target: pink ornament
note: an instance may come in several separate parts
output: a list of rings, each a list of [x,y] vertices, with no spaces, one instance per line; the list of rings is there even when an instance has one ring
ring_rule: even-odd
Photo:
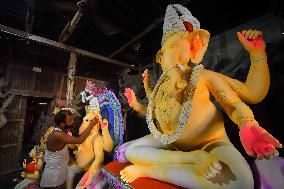
[[[72,132],[68,131],[66,134],[69,136],[72,136]]]
[[[98,96],[104,93],[108,92],[108,89],[104,88],[98,88],[95,83],[92,83],[92,81],[87,80],[86,84],[85,91],[87,91],[94,95],[94,96]]]

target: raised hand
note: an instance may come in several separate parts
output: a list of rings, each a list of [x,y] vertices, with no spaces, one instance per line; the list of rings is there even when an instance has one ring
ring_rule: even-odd
[[[147,68],[146,71],[145,69],[142,75],[143,77],[143,81],[144,85],[146,82],[148,84],[150,82],[149,71]]]
[[[237,37],[238,35],[239,40],[243,46],[249,53],[258,52],[264,52],[265,50],[265,46],[266,46],[264,41],[263,38],[262,32],[257,30],[245,30],[241,32],[237,32]]]
[[[282,144],[265,130],[259,126],[245,125],[247,126],[242,126],[240,130],[240,138],[243,146],[248,155],[255,157],[259,159],[263,159],[264,158],[269,159],[275,156],[278,156],[279,154],[276,148],[282,148]]]
[[[136,104],[137,106],[137,101],[136,96],[133,90],[129,88],[126,88],[124,94],[126,97],[128,101],[128,103],[131,108],[135,108]]]
[[[100,125],[101,125],[101,129],[108,127],[108,121],[105,119],[103,119]]]

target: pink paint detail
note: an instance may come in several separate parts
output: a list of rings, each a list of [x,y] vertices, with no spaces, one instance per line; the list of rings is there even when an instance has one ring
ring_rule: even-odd
[[[103,87],[104,88],[101,88],[97,87],[96,84],[91,81],[87,80],[85,88],[85,91],[87,91],[94,95],[94,96],[98,96],[102,94],[107,92],[109,90]]]
[[[132,89],[128,88],[126,88],[125,91],[124,95],[125,95],[128,101],[129,106],[132,106],[133,104],[133,99],[134,101],[133,97],[133,93],[134,93]]]
[[[183,23],[185,27],[188,32],[192,32],[193,30],[193,25],[189,22],[183,22]]]
[[[39,184],[36,180],[35,182],[31,183],[27,186],[27,189],[39,189]]]
[[[108,126],[108,122],[104,121],[101,123],[101,129],[102,129]]]
[[[259,37],[255,39],[250,40],[245,37],[244,34],[243,34],[239,32],[238,33],[238,34],[241,40],[249,45],[250,47],[259,49],[263,49],[265,47],[265,43],[262,37]]]
[[[131,143],[129,142],[123,144],[118,148],[117,153],[117,158],[120,163],[127,163],[128,161],[125,155],[125,153],[126,147]]]
[[[86,172],[80,182],[81,187],[82,186],[85,186],[86,182],[87,182],[89,177],[89,173],[87,172]]]
[[[248,125],[246,125],[241,127],[240,132],[240,137],[244,148],[249,155],[257,157],[262,157],[265,155],[271,154],[275,149],[276,148],[281,148],[282,146],[278,141],[265,130],[262,128],[258,126]]]
[[[68,131],[66,134],[69,136],[72,136],[72,132]]]

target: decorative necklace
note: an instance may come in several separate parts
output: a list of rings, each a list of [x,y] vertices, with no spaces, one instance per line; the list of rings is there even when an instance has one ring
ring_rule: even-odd
[[[152,135],[159,141],[164,145],[173,143],[174,142],[179,139],[183,131],[190,113],[192,102],[193,97],[199,78],[201,72],[203,68],[203,64],[201,64],[194,67],[190,78],[190,87],[186,101],[183,103],[181,113],[179,119],[178,125],[176,129],[176,131],[169,135],[160,132],[155,125],[153,119],[153,105],[155,97],[157,94],[158,90],[166,77],[169,70],[164,74],[161,76],[156,85],[150,97],[147,109],[147,113],[146,120],[149,129]]]
[[[165,123],[169,125],[170,124],[173,110],[176,104],[176,102],[175,98],[171,98],[167,95],[166,91],[168,91],[168,87],[170,86],[169,82],[171,82],[168,78],[168,77],[164,79],[162,84],[160,86],[157,95],[155,96],[155,100],[153,100],[157,103],[158,101],[159,103],[158,107],[155,103],[154,107],[155,106],[159,109],[161,113],[161,117]]]

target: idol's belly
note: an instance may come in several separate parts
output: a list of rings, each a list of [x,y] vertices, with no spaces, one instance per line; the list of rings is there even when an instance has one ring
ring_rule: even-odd
[[[94,160],[95,157],[93,151],[93,147],[91,146],[84,146],[84,148],[79,148],[78,152],[76,156],[76,164],[82,169],[88,169],[91,164]]]
[[[198,148],[201,146],[205,145],[205,144],[214,140],[226,140],[227,137],[224,126],[224,121],[221,113],[209,99],[207,100],[202,99],[202,100],[195,99],[192,104],[189,116],[183,132],[181,136],[177,141],[172,144],[180,150],[187,151]],[[160,119],[158,114],[157,119],[160,124],[161,129],[164,133],[169,134],[175,130],[178,125],[178,117],[180,116],[176,116],[172,120],[171,125],[175,127],[171,132],[168,128],[169,126],[164,125],[164,121]],[[176,108],[181,110],[182,106],[178,104]],[[181,115],[180,114],[175,115]]]

